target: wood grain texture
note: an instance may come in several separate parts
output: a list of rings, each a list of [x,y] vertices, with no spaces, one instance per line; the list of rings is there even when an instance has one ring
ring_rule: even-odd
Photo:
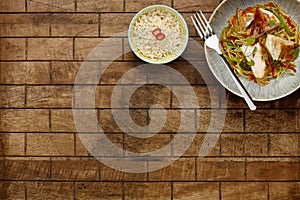
[[[173,180],[180,181],[191,181],[195,180],[195,159],[193,158],[181,158],[177,160],[172,164],[162,169],[152,172],[149,173],[149,180],[156,181],[162,180],[167,181],[175,181]],[[149,162],[153,165],[155,165],[155,161],[151,162]],[[160,165],[159,161],[157,164]]]
[[[133,0],[0,0],[0,200],[69,199],[161,199],[188,200],[201,199],[210,200],[223,199],[296,200],[300,199],[300,157],[300,89],[283,99],[267,102],[256,102],[258,110],[250,111],[243,99],[225,90],[216,79],[208,67],[203,46],[204,42],[199,39],[190,17],[201,8],[207,19],[222,0],[152,0],[146,1]],[[166,65],[181,74],[191,85],[198,99],[199,108],[192,106],[182,109],[178,99],[191,103],[191,96],[186,92],[189,86],[180,84],[172,85],[168,88],[156,84],[153,74],[144,72],[138,67],[145,64],[134,55],[129,45],[127,35],[128,26],[132,18],[140,9],[153,4],[163,4],[177,9],[187,22],[190,37],[188,45],[182,56]],[[163,155],[148,162],[138,158],[140,165],[145,169],[153,166],[160,167],[160,160],[182,156],[167,167],[146,173],[128,173],[103,164],[112,159],[105,152],[95,151],[93,156],[87,149],[101,147],[102,142],[100,135],[107,137],[114,145],[126,151],[124,155],[129,156],[128,152],[148,153],[170,145]],[[91,111],[98,119],[100,126],[91,125],[88,118],[81,119],[89,128],[79,135],[75,126],[72,109],[74,84],[79,71],[84,65],[89,73],[80,74],[87,80],[82,86],[83,91],[95,87],[95,110]],[[166,111],[166,121],[156,135],[149,138],[133,137],[121,130],[115,121],[111,111],[129,107],[130,116],[137,125],[144,126],[154,122],[162,122],[163,109],[149,110],[154,104],[160,104]],[[200,149],[208,135],[218,139],[212,150],[203,158],[198,156]],[[123,161],[115,160],[121,168],[136,170],[137,164],[130,159]],[[134,71],[137,75],[131,78],[131,83],[119,82],[128,71]],[[141,83],[147,83],[135,91],[127,103],[124,99],[130,89]],[[117,105],[112,108],[111,101],[113,90],[119,87]],[[99,82],[91,82],[90,73],[100,78]],[[195,137],[189,146],[188,138],[195,133]],[[180,124],[188,124],[179,134]],[[93,157],[100,154],[103,163]],[[160,77],[167,77],[167,73],[160,73]],[[181,151],[184,146],[188,146],[185,152]],[[171,141],[180,136],[180,141]],[[179,93],[177,97],[174,93],[175,89]],[[212,112],[216,113],[212,120]]]
[[[134,14],[115,14],[109,13],[111,14],[102,14],[101,17],[100,36],[113,36],[117,34],[122,33],[121,35],[123,36],[127,36],[127,33],[128,27],[132,18],[133,18]]]
[[[0,131],[3,132],[37,132],[41,131],[42,132],[49,131],[49,110],[44,109],[42,110],[34,110],[12,109],[6,109],[4,110],[0,110]]]
[[[245,159],[241,158],[200,158],[196,160],[197,164],[197,180],[208,180],[212,181],[223,180],[245,180]]]
[[[300,152],[300,134],[270,134],[270,155],[273,156],[298,156]]]
[[[67,0],[63,1],[55,0],[28,0],[27,2],[28,12],[70,12],[75,11],[75,1],[73,0]]]
[[[23,133],[0,133],[0,155],[3,156],[24,156],[25,154],[25,134]]]
[[[131,173],[125,172],[115,169],[113,169],[103,164],[101,164],[100,173],[100,180],[103,181],[107,181],[111,182],[118,181],[134,181],[138,182],[143,181],[147,181],[147,173]],[[134,168],[135,163],[132,163],[130,159],[129,160],[121,162],[121,166],[125,166],[124,165],[128,167]],[[145,162],[143,160],[142,163],[145,166],[143,167],[147,167]]]
[[[80,36],[98,36],[99,34],[98,19],[98,15],[96,14],[55,14],[52,16],[51,25],[51,35],[54,36],[73,36],[71,37]]]
[[[221,153],[222,156],[268,156],[268,135],[266,134],[243,134],[245,135],[239,134],[222,134],[221,137],[222,150]]]
[[[72,104],[73,88],[72,86],[29,86],[28,88],[27,86],[26,106],[32,108],[72,108]]]
[[[146,1],[130,0],[125,0],[125,12],[137,12],[145,7],[153,5],[157,5],[158,4],[162,5],[171,6],[172,2],[171,0],[150,0]]]
[[[1,36],[10,37],[25,37],[32,36],[30,37],[39,36],[50,36],[50,30],[51,16],[48,14],[1,14],[0,17],[0,32]]]
[[[61,199],[59,200],[68,199],[74,199],[74,184],[69,182],[27,182],[25,183],[26,189],[27,199],[35,200],[50,199]]]
[[[124,0],[102,0],[101,2],[97,1],[83,0],[77,0],[77,11],[80,12],[122,12],[123,10],[123,1],[126,1]]]
[[[289,180],[299,180],[300,176],[300,170],[299,159],[295,158],[283,158],[285,159],[275,158],[262,159],[260,158],[248,158],[246,167],[247,173],[247,180],[276,180],[280,181],[280,180],[284,181]]]
[[[27,136],[26,151],[26,155],[31,156],[73,156],[74,154],[74,135],[72,134],[66,134],[62,133],[58,134],[36,133],[28,133]]]
[[[198,103],[199,108],[218,108],[219,106],[219,99],[220,97],[219,92],[219,88],[216,86],[193,86],[193,89],[196,96],[198,100],[197,105]],[[194,105],[195,102],[192,102],[191,103],[192,95],[194,94],[189,94],[188,89],[187,91],[188,86],[180,86],[182,87],[175,86],[174,88],[173,86],[173,91],[178,91],[180,95],[179,97],[181,100],[182,98],[184,102],[190,102],[191,105]],[[182,108],[183,106],[179,104],[178,97],[175,96],[177,95],[173,95],[172,98],[172,108]],[[194,108],[191,106],[189,107],[186,108]],[[198,107],[193,107],[196,108]]]
[[[174,8],[182,12],[196,12],[200,9],[204,12],[211,12],[219,5],[220,1],[221,0],[208,0],[204,2],[205,1],[195,0],[197,1],[189,0],[174,0]]]
[[[73,58],[73,40],[69,38],[29,38],[28,41],[28,59],[31,60],[72,60]]]
[[[9,200],[24,199],[26,198],[25,189],[25,185],[23,182],[9,181],[0,181],[0,198],[3,199]]]
[[[171,184],[169,183],[125,183],[124,186],[124,199],[137,199],[150,200],[159,196],[160,199],[170,199],[171,195]]]
[[[299,194],[300,186],[300,182],[271,182],[270,184],[269,182],[270,191],[269,193],[270,199],[274,200],[277,199],[288,200],[292,199],[295,200],[300,198],[300,192]]]
[[[51,175],[52,173],[51,179],[56,180],[78,180],[95,181],[99,180],[100,166],[100,164],[96,159],[92,158],[52,158],[52,168]]]
[[[63,109],[55,110],[57,109],[53,110],[51,110],[51,132],[76,132],[76,130],[73,118],[72,111],[73,110]]]
[[[176,182],[173,185],[173,199],[176,200],[187,200],[191,199],[208,200],[216,200],[220,199],[219,190],[219,183],[198,182],[184,182],[180,183]]]
[[[101,43],[105,41],[105,39],[103,38],[76,38],[75,41],[75,59],[78,60],[96,60],[98,61],[113,60],[117,59],[122,56],[122,40],[121,38],[117,38],[109,39],[109,43]],[[93,51],[93,53],[90,52],[97,47],[97,51]]]
[[[299,118],[299,114],[298,110],[292,110],[259,110],[256,112],[246,111],[246,115],[245,118],[246,122],[245,129],[248,132],[295,132],[298,130],[298,126],[297,126]]]
[[[235,198],[238,199],[250,199],[248,200],[260,199],[264,200],[268,199],[268,185],[267,183],[253,182],[237,182],[235,183],[231,182],[227,182],[225,183],[221,183],[221,187],[222,199],[226,200]]]
[[[1,50],[0,59],[3,60],[25,60],[26,56],[26,39],[24,38],[0,38],[0,52]]]
[[[81,200],[88,199],[101,199],[99,200],[110,199],[121,200],[122,198],[122,183],[116,182],[86,182],[84,183],[76,183],[75,188],[76,186],[76,199],[83,199]]]
[[[26,0],[8,0],[6,1],[1,1],[0,4],[0,12],[24,12],[26,11],[26,7],[25,4]]]
[[[211,118],[212,114],[212,110],[203,109],[201,110],[197,110],[197,117],[199,122],[198,127],[198,132],[206,132],[210,129],[210,132],[214,132],[222,130],[222,132],[243,132],[244,127],[243,124],[243,114],[242,110],[221,110],[223,109],[217,110],[213,110],[215,114],[212,115],[217,116],[225,116],[225,121],[221,120],[218,118]],[[209,125],[212,124],[211,126]]]
[[[48,62],[0,62],[0,83],[3,84],[50,84],[50,63]]]
[[[23,86],[0,86],[0,91],[2,94],[0,97],[0,107],[9,108],[13,108],[15,107],[20,108],[24,107],[25,103],[24,99],[25,95],[25,87]]]
[[[1,157],[0,160],[0,179],[3,180],[18,180],[16,181],[25,180],[49,180],[50,176],[50,158],[42,157],[9,157],[5,158]]]

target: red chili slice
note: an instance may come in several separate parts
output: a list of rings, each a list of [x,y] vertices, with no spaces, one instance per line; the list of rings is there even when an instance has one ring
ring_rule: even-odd
[[[291,70],[296,73],[296,68],[293,67],[293,66],[285,64],[282,64],[283,67]]]
[[[288,16],[287,21],[288,25],[292,28],[295,28],[295,26],[292,22],[290,18]]]

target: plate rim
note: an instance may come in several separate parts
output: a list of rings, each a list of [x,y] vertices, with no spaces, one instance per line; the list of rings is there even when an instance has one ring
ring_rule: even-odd
[[[204,44],[204,47],[205,57],[211,72],[212,72],[214,76],[218,81],[224,87],[229,91],[234,94],[242,98],[243,98],[242,94],[237,92],[232,89],[229,88],[216,74],[214,70],[213,70],[210,62],[208,62],[208,49],[207,45]],[[271,98],[251,98],[255,101],[260,101],[265,102],[277,100],[288,96],[297,91],[300,87],[300,82],[297,88],[296,86],[293,90],[292,90],[282,95]],[[226,3],[231,0],[224,0],[216,7],[209,19],[209,23],[211,23],[211,22],[220,8]],[[299,3],[299,1],[295,0],[296,1]],[[299,71],[298,73],[300,73]]]

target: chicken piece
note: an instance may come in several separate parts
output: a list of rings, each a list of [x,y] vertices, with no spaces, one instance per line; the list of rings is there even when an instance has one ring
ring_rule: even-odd
[[[258,37],[268,31],[272,29],[277,27],[280,23],[279,19],[271,12],[262,8],[258,8],[257,6],[255,13],[254,20],[252,28],[251,33],[253,36]],[[273,23],[270,23],[270,21],[273,21]]]
[[[253,60],[255,65],[251,66],[251,69],[253,73],[256,78],[261,79],[266,75],[271,72],[272,68],[272,63],[269,58],[269,55],[267,51],[264,47],[264,46],[259,43],[258,43],[253,46],[248,46],[244,45],[241,47],[242,51],[246,58],[249,62]]]
[[[290,41],[285,40],[279,37],[269,34],[268,33],[266,40],[266,47],[269,51],[271,55],[274,60],[278,60],[281,54],[283,55],[283,49],[285,52],[288,51],[290,49],[294,49],[295,45],[295,43]]]
[[[241,31],[245,31],[250,25],[254,20],[255,12],[255,8],[250,8],[252,7],[245,9],[244,11],[239,8],[237,10],[237,16],[239,24]]]

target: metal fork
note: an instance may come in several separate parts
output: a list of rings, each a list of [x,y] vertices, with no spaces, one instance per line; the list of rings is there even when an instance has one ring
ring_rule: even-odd
[[[226,59],[221,50],[219,46],[219,40],[217,36],[214,32],[212,28],[207,20],[203,14],[202,11],[200,11],[193,15],[195,16],[191,16],[192,21],[201,39],[205,41],[206,46],[215,50],[222,58],[233,80],[237,86],[242,95],[250,109],[252,110],[256,110],[256,106],[255,106],[251,97],[248,92],[245,88],[240,80],[234,72],[229,63]]]

